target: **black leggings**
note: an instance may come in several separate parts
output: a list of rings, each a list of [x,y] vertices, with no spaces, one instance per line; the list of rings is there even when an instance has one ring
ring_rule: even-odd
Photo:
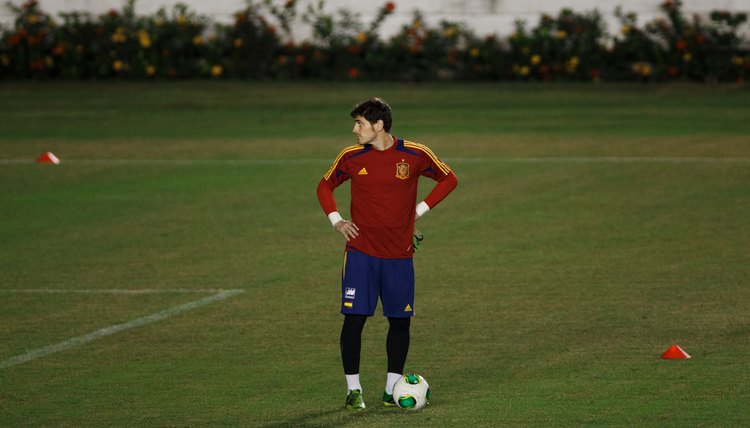
[[[360,315],[345,315],[340,338],[340,346],[343,365],[345,374],[359,374],[361,347],[361,336],[367,317]],[[386,343],[386,349],[388,361],[388,372],[401,374],[405,365],[410,342],[410,317],[404,318],[389,318],[389,328]]]

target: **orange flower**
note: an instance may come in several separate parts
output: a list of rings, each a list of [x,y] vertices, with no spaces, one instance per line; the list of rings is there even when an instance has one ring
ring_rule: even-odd
[[[679,51],[683,51],[686,49],[687,45],[685,41],[681,39],[675,43],[675,48]]]
[[[384,9],[386,13],[392,13],[395,9],[396,7],[394,3],[392,2],[388,2],[384,5]]]
[[[8,40],[9,45],[12,47],[16,46],[22,42],[24,37],[23,35],[19,33],[14,33],[16,34],[11,35]]]
[[[54,47],[52,52],[54,56],[55,56],[59,57],[63,55],[66,49],[66,47],[65,43],[59,43]]]
[[[40,71],[44,70],[45,66],[45,60],[43,59],[39,59],[39,60],[31,62],[29,65],[30,69],[34,71]]]
[[[349,78],[354,79],[358,78],[360,73],[359,69],[356,67],[352,67],[348,69],[347,73],[349,77]]]
[[[223,74],[223,70],[224,71],[222,66],[218,64],[216,64],[211,67],[211,73],[213,77],[219,77]]]

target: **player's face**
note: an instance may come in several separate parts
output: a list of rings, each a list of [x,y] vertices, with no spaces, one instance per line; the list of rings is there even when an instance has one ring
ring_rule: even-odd
[[[357,138],[358,144],[363,145],[371,143],[376,139],[377,135],[376,131],[371,123],[361,116],[356,116],[354,121],[354,125],[353,132]]]

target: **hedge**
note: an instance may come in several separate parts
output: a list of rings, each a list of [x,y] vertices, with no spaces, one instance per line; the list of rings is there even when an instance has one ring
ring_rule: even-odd
[[[517,20],[513,34],[478,36],[464,23],[445,20],[430,26],[419,11],[389,39],[378,35],[381,25],[398,6],[393,2],[384,3],[369,24],[349,10],[327,13],[322,0],[301,11],[293,0],[277,4],[272,0],[248,1],[245,8],[234,13],[232,23],[216,23],[180,3],[149,16],[135,15],[135,0],[130,0],[120,9],[96,17],[84,12],[60,13],[58,20],[43,11],[37,2],[7,3],[16,16],[12,28],[0,28],[0,79],[175,79],[179,78],[396,81],[478,80],[541,81],[659,81],[682,80],[713,82],[744,82],[750,72],[750,54],[747,41],[742,39],[740,28],[747,20],[747,14],[715,10],[706,17],[685,17],[680,0],[668,0],[659,5],[663,15],[639,27],[636,14],[617,8],[616,15],[622,25],[618,34],[608,34],[599,11],[578,12],[564,8],[556,16],[542,15],[534,27]],[[295,41],[290,28],[295,25],[308,25],[312,35],[309,40]]]

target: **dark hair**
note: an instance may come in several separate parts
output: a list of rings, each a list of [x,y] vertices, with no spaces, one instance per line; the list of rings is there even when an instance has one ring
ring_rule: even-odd
[[[382,99],[375,97],[362,102],[354,106],[350,113],[351,117],[355,118],[358,116],[362,116],[369,122],[373,124],[379,120],[383,120],[384,129],[386,132],[390,132],[392,121],[392,115],[390,106]]]

